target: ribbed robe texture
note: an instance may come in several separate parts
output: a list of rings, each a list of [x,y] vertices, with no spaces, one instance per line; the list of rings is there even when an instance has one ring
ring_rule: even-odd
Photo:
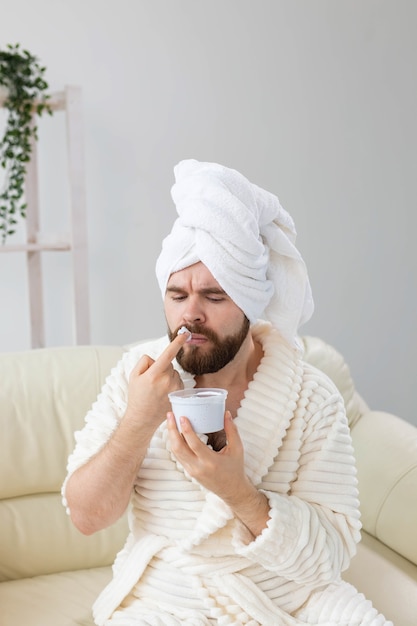
[[[308,624],[318,626],[390,625],[355,588],[341,580],[340,573],[348,567],[360,537],[360,520],[355,461],[342,398],[328,376],[302,361],[299,353],[288,345],[268,323],[260,322],[252,327],[253,337],[263,345],[264,356],[239,408],[235,422],[244,445],[246,470],[253,483],[266,494],[271,507],[269,525],[255,540],[223,501],[190,478],[171,453],[165,422],[157,429],[135,483],[129,514],[130,534],[113,567],[114,577],[94,604],[94,620],[98,626],[244,625],[287,626]],[[104,445],[123,416],[126,406],[129,374],[143,353],[156,358],[168,342],[164,338],[131,348],[110,374],[99,397],[87,415],[85,428],[76,434],[76,447],[68,462],[68,477]],[[194,386],[194,379],[175,364],[187,388]],[[64,482],[63,501],[66,506]]]

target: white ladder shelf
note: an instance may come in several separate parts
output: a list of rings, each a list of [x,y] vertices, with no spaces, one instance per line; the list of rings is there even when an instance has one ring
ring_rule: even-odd
[[[29,296],[31,335],[32,348],[45,347],[45,330],[43,292],[42,253],[49,251],[66,251],[71,253],[74,309],[74,331],[76,344],[90,344],[90,327],[86,206],[82,114],[82,96],[80,87],[68,86],[63,91],[52,94],[48,102],[53,112],[62,111],[66,112],[66,122],[70,207],[70,234],[66,236],[45,238],[40,230],[39,215],[38,164],[36,141],[32,141],[32,155],[27,167],[25,186],[25,198],[27,203],[26,232],[26,242],[22,244],[0,244],[0,253],[13,252],[22,252],[26,253]]]

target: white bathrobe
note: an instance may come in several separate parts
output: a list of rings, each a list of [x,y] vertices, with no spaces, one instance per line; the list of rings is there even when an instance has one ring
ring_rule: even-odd
[[[343,401],[333,383],[321,372],[301,360],[298,352],[289,346],[269,324],[260,322],[252,328],[253,336],[263,344],[264,356],[239,408],[235,422],[244,445],[246,470],[251,480],[268,497],[271,508],[268,526],[255,540],[221,500],[189,477],[170,451],[165,421],[156,431],[135,483],[129,516],[130,534],[114,565],[114,577],[94,604],[94,620],[99,626],[178,625],[298,625],[333,626],[380,625],[388,623],[354,587],[340,580],[340,572],[347,568],[360,538],[359,505],[354,457]],[[167,343],[167,338],[132,347],[108,377],[102,392],[86,418],[86,427],[76,435],[77,445],[68,462],[68,476],[103,446],[123,416],[126,406],[129,373],[144,352],[156,359]],[[177,366],[186,387],[194,386],[194,379]]]

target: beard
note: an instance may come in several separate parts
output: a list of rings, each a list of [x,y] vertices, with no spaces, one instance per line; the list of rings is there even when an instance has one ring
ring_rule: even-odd
[[[221,339],[213,330],[197,325],[187,325],[187,329],[192,333],[204,335],[212,344],[212,348],[208,351],[203,352],[199,346],[188,346],[186,352],[182,347],[177,355],[176,359],[180,366],[187,372],[195,376],[200,376],[217,372],[234,359],[248,334],[250,327],[250,323],[246,315],[239,330],[234,334]],[[168,328],[168,334],[171,341],[175,338],[180,327],[172,332]]]

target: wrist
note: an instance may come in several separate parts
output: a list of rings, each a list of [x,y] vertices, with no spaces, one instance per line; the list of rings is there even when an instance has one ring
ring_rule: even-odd
[[[163,420],[156,422],[149,414],[128,405],[119,426],[125,429],[129,435],[136,439],[138,437],[140,438],[151,439],[156,429]]]
[[[266,528],[270,515],[270,507],[268,499],[265,494],[261,492],[247,479],[247,486],[245,490],[239,493],[238,497],[229,499],[227,503],[230,507],[235,515],[248,529],[255,539]]]

